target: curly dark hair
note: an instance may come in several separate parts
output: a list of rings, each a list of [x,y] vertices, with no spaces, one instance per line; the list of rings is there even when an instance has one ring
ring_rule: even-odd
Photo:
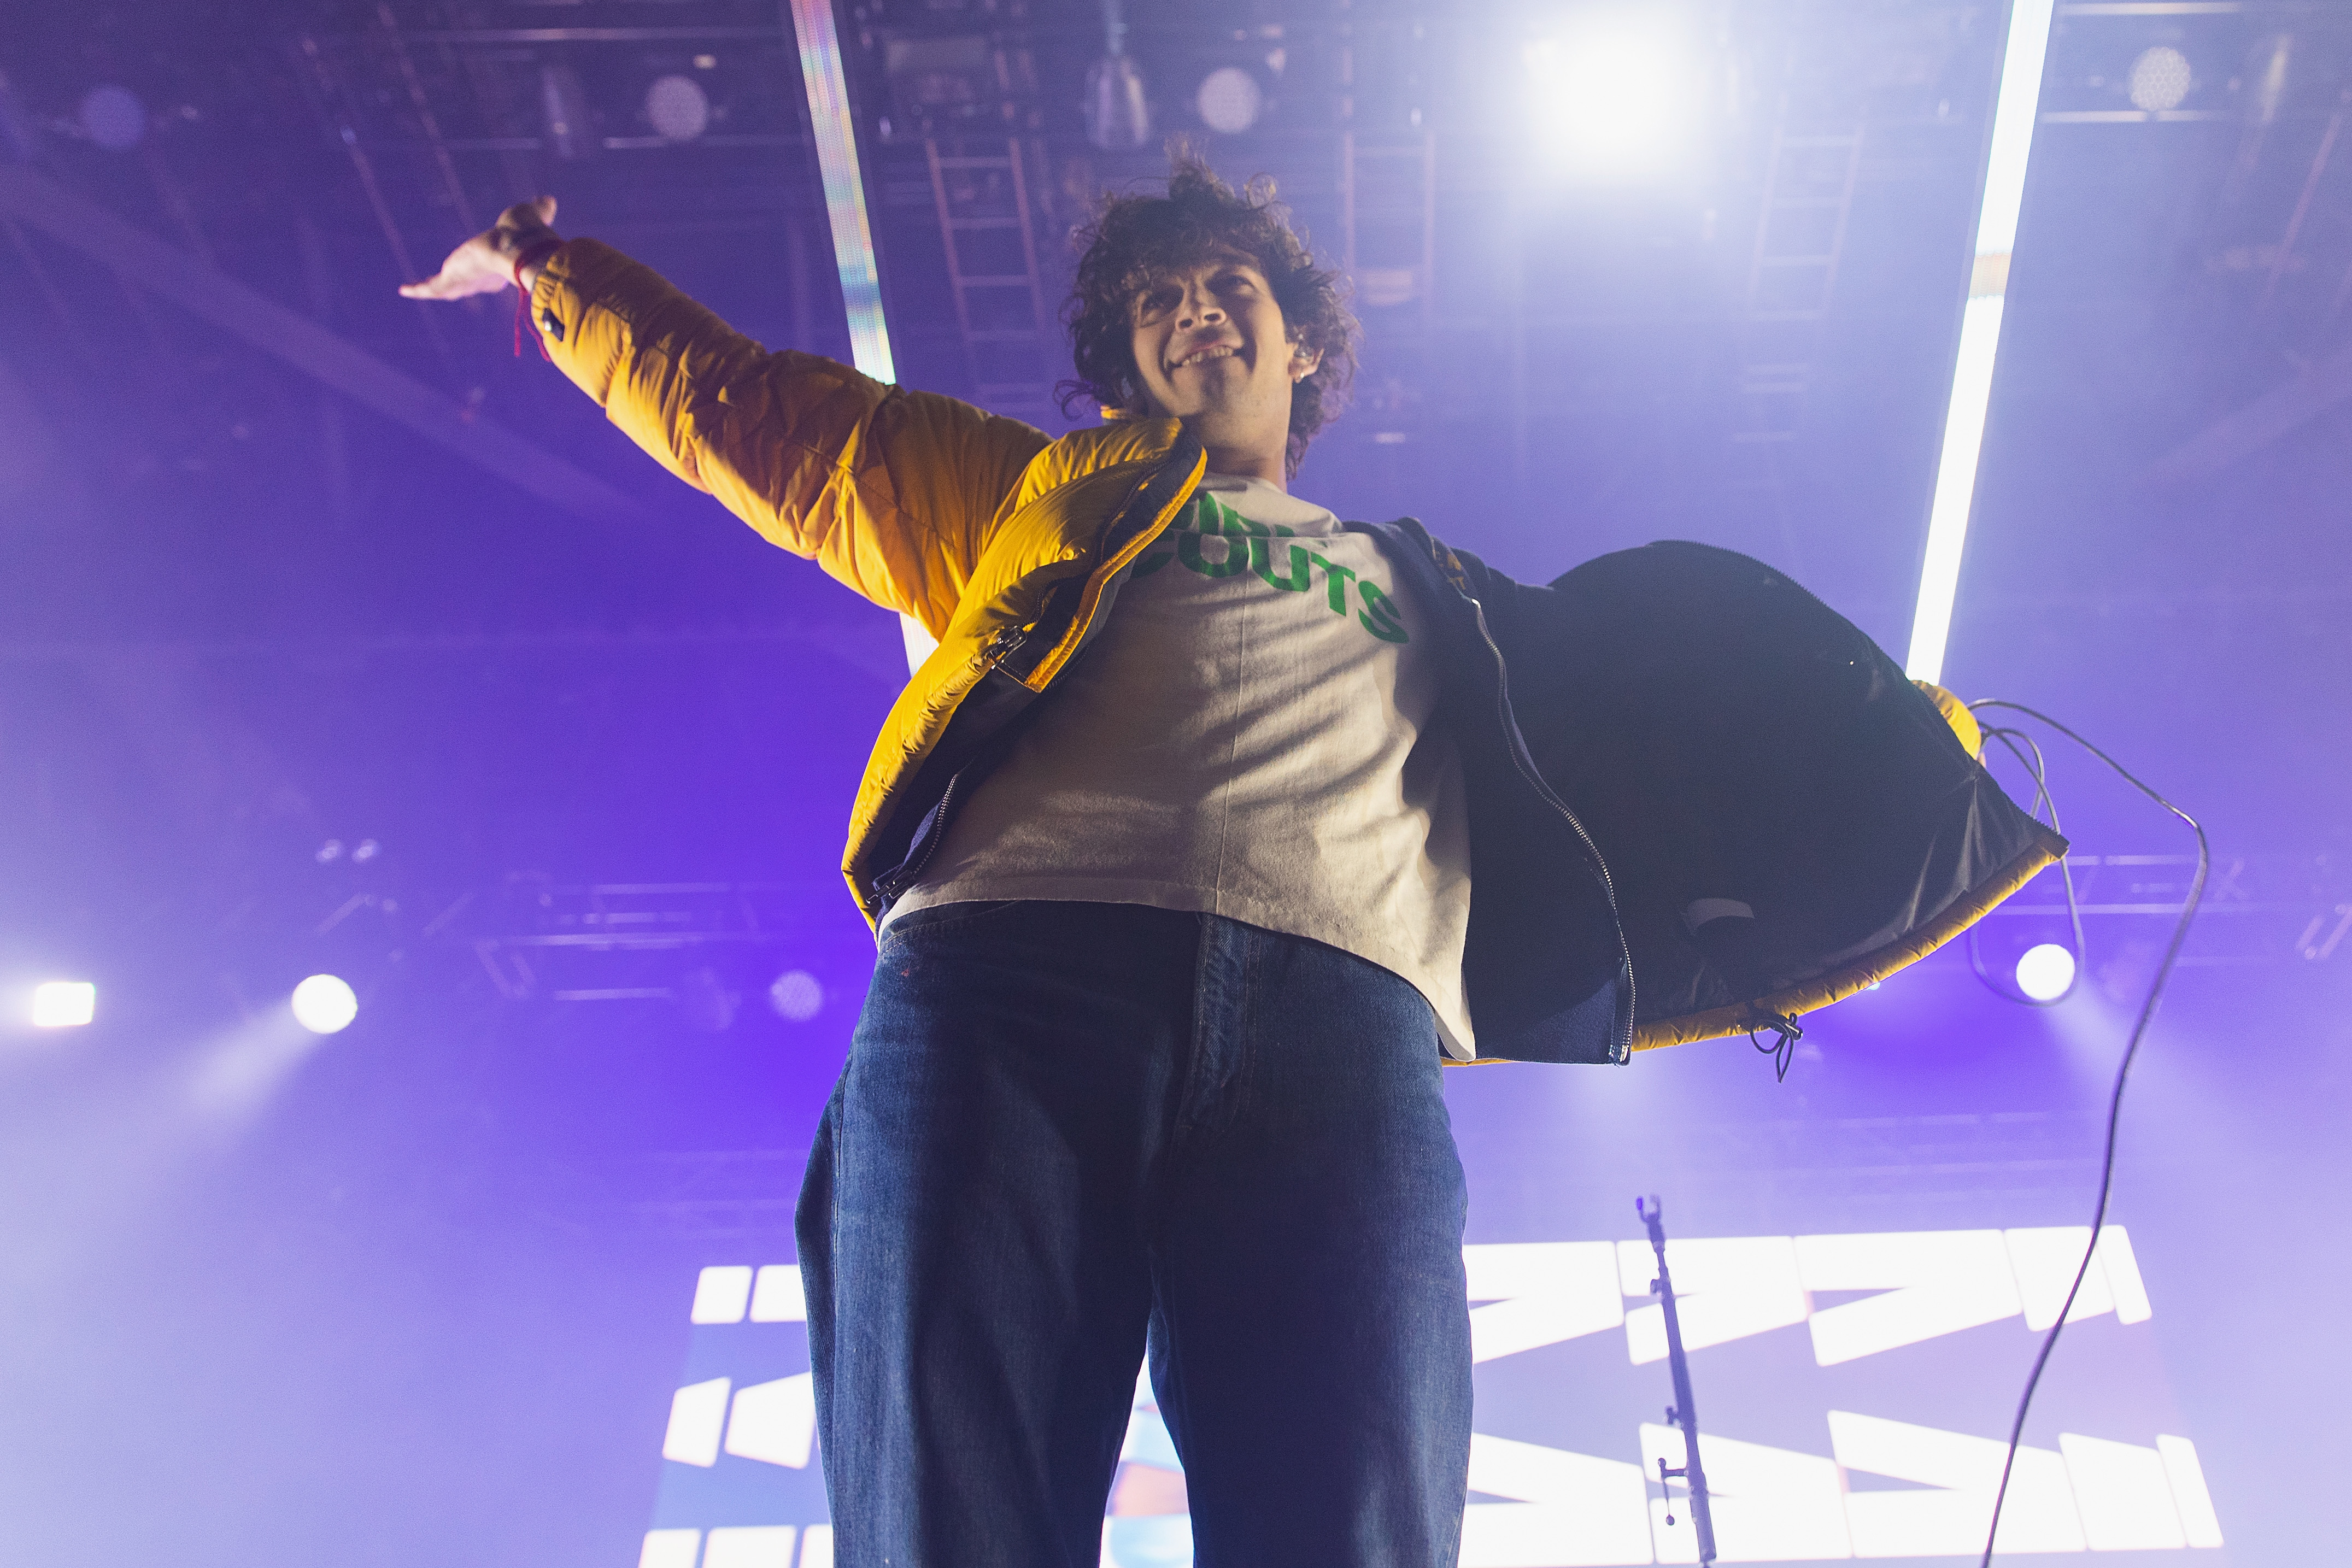
[[[1286,466],[1295,476],[1309,443],[1339,411],[1356,370],[1359,325],[1348,303],[1344,280],[1338,270],[1319,267],[1265,175],[1237,192],[1216,174],[1196,151],[1179,142],[1170,147],[1171,172],[1165,193],[1105,195],[1091,222],[1074,236],[1084,251],[1062,316],[1071,333],[1076,377],[1056,387],[1065,415],[1084,404],[1140,412],[1145,393],[1132,350],[1134,300],[1155,278],[1229,248],[1250,257],[1269,282],[1291,341],[1321,355],[1318,370],[1294,385]]]

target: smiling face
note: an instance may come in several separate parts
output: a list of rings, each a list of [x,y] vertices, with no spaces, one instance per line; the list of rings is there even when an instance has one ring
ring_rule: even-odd
[[[1219,472],[1255,475],[1284,484],[1293,385],[1316,371],[1320,356],[1292,342],[1280,308],[1260,267],[1238,252],[1228,251],[1160,275],[1136,296],[1132,323],[1132,345],[1137,371],[1151,414],[1179,417],[1209,447],[1211,466]]]

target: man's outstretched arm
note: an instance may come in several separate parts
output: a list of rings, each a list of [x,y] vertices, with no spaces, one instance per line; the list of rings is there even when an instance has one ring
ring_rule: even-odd
[[[770,352],[623,254],[593,240],[563,240],[554,232],[555,200],[544,197],[509,209],[492,228],[457,246],[434,278],[402,288],[413,299],[457,299],[513,286],[520,267],[534,326],[553,361],[636,442],[680,477],[713,495],[772,542],[811,559],[877,603],[913,615],[936,635],[943,627],[1004,503],[1047,438],[1033,428],[948,398],[887,386],[833,361],[798,351]]]

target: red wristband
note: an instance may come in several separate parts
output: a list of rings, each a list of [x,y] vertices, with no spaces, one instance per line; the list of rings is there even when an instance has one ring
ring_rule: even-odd
[[[519,289],[523,287],[522,273],[525,268],[538,264],[562,246],[565,242],[559,238],[550,237],[535,242],[518,254],[513,265],[513,277]]]

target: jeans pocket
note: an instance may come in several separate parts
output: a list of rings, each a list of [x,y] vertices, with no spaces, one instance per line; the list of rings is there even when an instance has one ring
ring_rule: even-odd
[[[971,900],[929,905],[890,919],[883,928],[879,946],[886,951],[901,943],[950,927],[960,927],[993,918],[1033,901],[1021,900]]]

